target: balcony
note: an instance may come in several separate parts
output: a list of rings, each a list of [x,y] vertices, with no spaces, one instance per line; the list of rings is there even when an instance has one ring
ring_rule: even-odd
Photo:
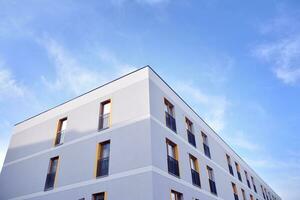
[[[65,131],[61,131],[57,133],[55,141],[55,146],[57,146],[63,144],[65,135]]]
[[[239,198],[237,194],[234,194],[234,198],[235,200],[239,200]]]
[[[199,173],[196,171],[192,169],[191,168],[192,182],[193,184],[199,187],[201,187],[200,178]]]
[[[167,112],[165,112],[166,122],[166,126],[175,132],[176,132],[176,122],[172,115],[171,115]]]
[[[195,147],[196,147],[195,135],[188,130],[187,129],[188,141],[189,143]]]
[[[47,175],[44,189],[45,191],[53,189],[55,180],[55,174],[57,173],[53,172],[55,173],[48,173]]]
[[[232,166],[229,164],[228,165],[228,166],[230,174],[234,176],[234,174]]]
[[[207,157],[211,158],[210,150],[208,145],[204,143],[203,144],[204,152]]]
[[[179,168],[178,161],[170,156],[168,156],[168,172],[171,173],[171,174],[176,176],[179,177]]]
[[[215,183],[213,180],[209,179],[209,184],[211,193],[212,193],[216,195],[217,195],[217,191]]]
[[[110,113],[106,113],[108,114],[100,115],[99,120],[99,130],[101,130],[106,129],[110,127]]]
[[[238,178],[242,183],[242,179],[241,174],[242,173],[238,172],[237,171]]]
[[[109,171],[109,157],[104,157],[106,158],[99,159],[97,165],[97,172],[96,176],[99,177],[103,176],[107,176]]]

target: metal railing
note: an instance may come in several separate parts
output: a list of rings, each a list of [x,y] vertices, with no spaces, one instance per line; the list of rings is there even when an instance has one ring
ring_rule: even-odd
[[[207,157],[211,158],[211,156],[209,146],[204,143],[203,144],[204,152]]]
[[[98,177],[103,176],[107,176],[109,171],[109,157],[104,157],[106,158],[102,158],[98,160],[97,165],[97,171],[96,176]]]
[[[196,171],[192,169],[191,168],[192,182],[193,184],[197,186],[201,187],[200,178],[199,173]]]
[[[168,156],[168,172],[176,176],[179,176],[179,168],[178,161],[170,156]]]
[[[215,194],[216,195],[217,195],[217,191],[215,182],[213,180],[209,179],[209,184],[211,193]]]
[[[228,165],[230,174],[234,176],[234,174],[232,166],[229,164]]]
[[[176,122],[172,115],[171,115],[167,112],[165,112],[166,122],[166,126],[175,132],[176,132]]]
[[[65,131],[59,131],[56,136],[55,142],[55,146],[62,144],[63,144],[65,135]]]
[[[196,147],[195,135],[188,130],[187,129],[188,141],[189,143],[195,147]]]
[[[101,130],[106,129],[110,127],[110,113],[106,113],[108,114],[100,115],[99,120],[99,130]]]
[[[55,175],[56,173],[54,172],[52,173],[48,173],[46,179],[44,190],[48,190],[53,189],[55,180]]]

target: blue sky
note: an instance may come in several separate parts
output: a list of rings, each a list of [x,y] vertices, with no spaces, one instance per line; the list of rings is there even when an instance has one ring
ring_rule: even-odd
[[[272,0],[258,1],[182,0],[117,0],[95,1],[29,1],[0,1],[0,167],[6,152],[13,124],[102,84],[125,73],[148,64],[154,68],[258,173],[263,178],[286,200],[298,200],[300,195],[300,75],[300,1],[286,1]]]

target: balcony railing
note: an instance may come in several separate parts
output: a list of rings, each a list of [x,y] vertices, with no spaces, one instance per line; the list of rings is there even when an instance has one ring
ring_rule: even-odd
[[[99,130],[101,130],[106,129],[110,127],[110,113],[106,113],[108,114],[100,115],[99,120]]]
[[[211,193],[215,194],[216,195],[217,195],[217,191],[215,182],[213,180],[209,179],[209,184]]]
[[[234,194],[234,198],[235,200],[239,200],[239,198],[237,194]]]
[[[104,157],[106,158],[102,158],[98,160],[97,167],[97,172],[96,176],[99,177],[103,176],[107,176],[109,171],[109,157]]]
[[[166,126],[175,132],[176,132],[176,122],[172,115],[171,115],[167,112],[165,112],[166,122]]]
[[[209,146],[204,143],[203,144],[204,152],[207,157],[211,158],[211,156]]]
[[[189,143],[195,147],[196,147],[195,135],[188,130],[187,129],[188,141]]]
[[[46,179],[44,190],[46,191],[47,190],[53,189],[55,180],[55,174],[57,173],[53,172],[55,173],[48,173]]]
[[[168,172],[174,175],[179,177],[179,168],[178,161],[170,156],[168,156]]]
[[[247,178],[247,184],[250,189],[251,187],[249,180]]]
[[[192,169],[191,168],[192,182],[193,184],[197,186],[201,187],[200,178],[199,173],[196,171]]]
[[[62,144],[63,144],[65,135],[65,131],[59,131],[56,136],[55,142],[55,146]]]
[[[229,164],[228,165],[228,166],[230,174],[234,176],[234,174],[232,166]]]
[[[239,172],[237,172],[238,178],[241,182],[242,180],[241,173]]]

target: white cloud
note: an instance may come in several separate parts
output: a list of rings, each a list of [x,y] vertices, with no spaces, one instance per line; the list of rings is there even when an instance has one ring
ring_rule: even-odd
[[[240,131],[239,131],[234,134],[226,135],[225,136],[232,145],[239,148],[252,152],[256,152],[255,151],[260,149],[260,146],[256,143],[248,136],[244,132]]]
[[[182,83],[179,83],[175,86],[178,91],[188,97],[192,98],[191,100],[197,104],[197,106],[203,107],[208,112],[203,112],[204,117],[208,122],[208,124],[212,126],[214,130],[219,131],[220,131],[224,128],[225,124],[225,113],[227,109],[230,104],[226,97],[224,96],[213,95],[207,94],[201,91],[201,89],[191,84],[180,82]]]
[[[50,81],[48,77],[42,76],[42,80],[50,89],[55,90],[63,90],[76,95],[80,94],[84,92],[100,85],[111,80],[112,77],[121,75],[135,68],[129,67],[129,65],[121,64],[115,56],[107,51],[101,51],[98,56],[102,62],[98,64],[104,63],[107,68],[101,70],[92,69],[76,60],[64,47],[54,40],[50,38],[47,38],[39,41],[45,48],[50,58],[54,64],[55,68],[55,79]]]
[[[26,89],[25,88],[22,84],[18,83],[16,79],[13,76],[10,70],[6,67],[4,67],[4,62],[1,62],[0,60],[0,100],[7,99],[5,98],[23,97],[25,93]]]

